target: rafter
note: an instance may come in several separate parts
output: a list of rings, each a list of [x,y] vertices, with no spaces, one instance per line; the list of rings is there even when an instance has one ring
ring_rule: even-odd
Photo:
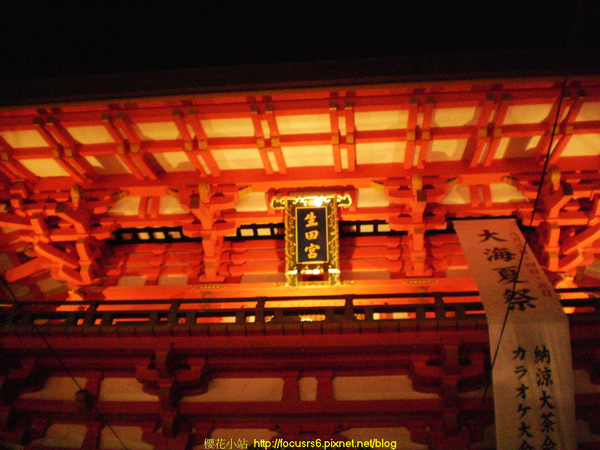
[[[277,167],[277,172],[281,174],[287,174],[287,168],[281,148],[280,134],[275,115],[275,109],[272,103],[267,103],[265,106],[265,113],[270,132],[270,137],[268,149],[274,156]],[[290,143],[286,143],[286,145],[291,145]],[[328,135],[328,140],[330,139]]]
[[[66,160],[72,166],[80,173],[84,176],[92,179],[96,177],[96,173],[90,163],[84,158],[80,156],[78,152],[80,145],[58,121],[54,117],[50,116],[46,120],[46,126],[50,131],[55,139],[59,142],[63,149],[63,153]]]
[[[269,159],[267,150],[265,146],[265,136],[259,115],[259,110],[257,104],[252,104],[250,107],[250,114],[252,122],[254,128],[254,132],[256,140],[256,145],[258,149],[261,160],[267,174],[273,174],[274,172],[273,168]]]
[[[560,248],[561,254],[568,255],[575,252],[580,248],[583,248],[600,238],[600,224],[596,224],[579,233],[575,236],[566,240],[563,243]]]
[[[8,283],[12,283],[35,273],[44,269],[43,258],[35,258],[31,260],[16,267],[11,268],[7,270],[4,274],[4,278]]]
[[[348,156],[348,170],[353,172],[356,168],[356,150],[355,135],[356,131],[355,124],[354,105],[352,99],[346,99],[344,103],[344,113],[346,128],[345,142]]]
[[[44,122],[39,116],[34,119],[34,124],[38,132],[50,148],[53,159],[63,169],[78,183],[90,183],[91,180],[81,173],[77,168],[70,164],[70,159],[65,159],[64,149],[61,144],[58,143],[48,130],[46,130]]]
[[[336,100],[331,100],[329,107],[329,114],[331,133],[331,144],[333,153],[334,169],[336,172],[340,172],[342,169],[342,159],[340,145],[340,132],[338,114],[338,108]]]
[[[477,126],[478,130],[476,136],[476,144],[474,153],[471,159],[470,166],[472,167],[477,166],[480,162],[486,143],[489,142],[488,132],[488,128],[491,116],[496,106],[495,99],[495,95],[492,93],[488,93],[485,100],[480,107],[480,113]]]
[[[199,158],[199,153],[197,141],[194,140],[189,132],[182,113],[181,109],[175,109],[173,112],[173,121],[175,124],[183,141],[183,149],[190,163],[202,176],[206,176],[206,172],[198,158]]]
[[[583,105],[583,99],[578,97],[570,99],[571,105],[565,105],[564,108],[569,108],[558,130],[562,135],[552,151],[549,161],[549,164],[556,164],[567,146],[571,140],[575,126],[575,123],[577,116]]]
[[[419,109],[419,101],[418,97],[411,97],[410,102],[407,126],[407,140],[403,166],[406,169],[412,168],[416,149],[416,142],[417,120]]]
[[[568,106],[571,101],[572,100],[563,98],[562,99],[564,103],[561,107],[561,96],[559,95],[555,100],[547,117],[544,121],[545,129],[536,148],[536,155],[540,164],[542,164],[545,159],[547,154],[549,155],[550,150],[549,147],[553,131],[560,132],[559,129],[554,130],[555,121],[560,120],[560,115],[559,106],[563,109]]]
[[[14,181],[20,178],[35,183],[39,178],[20,163],[20,162],[12,157],[13,149],[0,135],[0,168],[5,175],[10,179]]]
[[[507,114],[511,101],[510,94],[506,93],[503,93],[500,98],[497,107],[497,113],[493,121],[490,125],[491,129],[491,133],[489,142],[487,146],[487,150],[483,161],[483,165],[488,167],[491,166],[494,161],[498,147],[503,136],[503,124]]]
[[[419,138],[419,153],[418,166],[421,170],[423,168],[429,152],[431,133],[430,133],[435,105],[433,97],[427,96],[425,99],[425,103],[423,109],[423,120]]]
[[[196,136],[197,141],[200,154],[209,171],[211,176],[218,177],[220,173],[220,169],[210,149],[208,143],[207,144],[208,138],[200,120],[197,114],[196,108],[191,108],[188,110],[187,117],[189,122]]]
[[[413,93],[383,95],[378,94],[356,96],[353,100],[355,109],[362,112],[386,110],[408,109]],[[267,102],[272,104],[280,115],[327,114],[329,105],[329,98],[315,99],[280,99],[274,96]],[[192,105],[199,117],[226,118],[247,118],[247,102],[227,102],[221,104],[195,99]],[[511,93],[514,104],[523,105],[547,104],[554,102],[561,92],[561,88],[541,85],[537,87],[507,88]],[[431,94],[435,103],[444,108],[456,107],[477,106],[486,96],[487,90],[473,90],[468,86],[462,91],[435,92]],[[134,107],[126,103],[118,104],[119,109],[125,112],[133,121],[166,122],[171,121],[172,105],[158,106],[154,103],[145,104],[141,102]],[[53,112],[52,115],[62,124],[79,126],[96,121],[105,109],[91,105],[87,110],[60,112]],[[29,115],[13,115],[0,117],[0,130],[9,130],[26,129],[31,126],[33,113]],[[597,101],[600,96],[600,89],[595,86],[585,86],[588,101]],[[488,91],[497,92],[496,86],[489,86]]]
[[[116,144],[116,152],[119,159],[138,180],[142,180],[146,177],[132,160],[129,154],[129,143],[125,141],[121,134],[114,125],[111,116],[107,113],[102,114],[102,121],[104,126]]]
[[[134,128],[133,123],[125,113],[121,112],[116,115],[116,122],[126,138],[129,144],[129,151],[134,162],[140,169],[143,174],[152,180],[156,180],[158,176],[155,170],[148,163],[145,158],[146,155],[143,149],[143,143],[141,139]]]

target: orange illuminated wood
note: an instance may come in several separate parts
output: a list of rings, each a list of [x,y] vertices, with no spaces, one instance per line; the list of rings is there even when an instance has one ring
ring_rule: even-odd
[[[269,150],[274,156],[277,166],[277,172],[281,174],[287,174],[287,169],[284,157],[281,148],[281,138],[275,115],[275,108],[272,103],[267,103],[265,106],[265,113],[270,132],[269,146]],[[293,141],[291,140],[285,143],[287,145],[293,145]],[[326,142],[330,139],[328,135]]]
[[[595,238],[585,238],[597,225],[600,163],[597,156],[564,156],[577,136],[595,137],[600,131],[600,122],[588,106],[600,100],[600,88],[595,80],[574,80],[564,88],[561,80],[483,80],[459,83],[435,82],[425,85],[364,86],[260,93],[248,95],[187,96],[185,100],[116,100],[109,103],[66,105],[4,111],[0,114],[1,179],[6,190],[0,224],[18,230],[12,241],[0,244],[12,252],[23,247],[44,244],[59,252],[44,263],[54,276],[78,286],[95,283],[94,271],[110,259],[111,264],[101,271],[109,277],[101,286],[107,289],[125,274],[143,273],[152,284],[164,275],[184,275],[190,283],[234,285],[245,275],[278,275],[282,255],[276,243],[230,243],[224,239],[242,225],[283,223],[283,216],[273,211],[236,211],[242,192],[266,193],[317,190],[349,191],[356,203],[340,213],[343,221],[387,220],[389,228],[407,234],[393,239],[374,237],[371,243],[358,238],[341,253],[350,283],[352,273],[379,271],[399,280],[405,277],[442,277],[447,269],[462,267],[464,258],[453,242],[439,244],[429,232],[447,230],[447,220],[457,217],[512,215],[529,224],[541,174],[537,154],[522,158],[496,157],[500,144],[513,139],[540,139],[537,152],[548,146],[555,115],[560,118],[549,163],[561,171],[561,179],[545,192],[532,224],[540,227],[539,249],[551,271],[579,271],[598,251]],[[174,259],[134,255],[116,268],[109,257],[98,257],[94,242],[101,242],[121,227],[183,226],[184,234],[203,240],[190,262]],[[288,168],[281,148],[330,145],[334,164]],[[310,130],[306,133],[280,134],[277,117],[299,120],[316,113],[329,116],[329,130]],[[255,169],[220,169],[212,153],[214,149],[236,158],[235,151],[256,148],[261,159]],[[368,155],[374,163],[357,164],[356,145],[406,143],[404,155]],[[246,135],[207,135],[202,122],[235,119],[253,124]],[[178,137],[143,141],[138,126],[152,123],[174,124]],[[159,155],[173,154],[177,158],[183,149],[194,170],[168,173],[158,166]],[[51,158],[70,176],[39,178],[24,167]],[[435,111],[469,107],[475,111],[473,121],[434,123]],[[102,127],[110,137],[109,142],[81,143],[74,139],[76,127]],[[491,192],[506,180],[530,201],[499,203]],[[361,205],[362,193],[379,185],[387,195],[389,206]],[[109,208],[127,195],[140,200],[136,215],[116,215]],[[110,174],[108,165],[96,173],[85,158],[120,160],[128,173]],[[166,195],[177,199],[186,214],[161,214],[160,202]],[[471,202],[446,202],[453,186],[469,189]],[[463,153],[433,154],[432,149],[451,147],[463,139],[470,142]],[[7,145],[22,136],[40,137],[46,145]],[[531,121],[525,117],[528,106],[533,111],[550,111],[546,117]],[[393,122],[398,112],[409,115],[407,124]],[[412,182],[416,163],[422,180],[418,187]],[[65,256],[72,257],[72,267],[60,267]],[[43,269],[20,278],[29,283]],[[378,116],[390,122],[369,122]],[[510,123],[504,123],[509,111],[513,112]],[[203,182],[210,195],[201,195]],[[26,266],[13,272],[29,273]],[[574,245],[568,237],[581,239]],[[585,107],[588,115],[579,117]]]
[[[191,108],[188,110],[187,117],[189,122],[196,136],[201,157],[208,168],[212,176],[218,177],[220,173],[220,169],[207,143],[208,138],[201,122],[197,114],[197,108]],[[212,143],[210,148],[213,148]]]
[[[250,115],[254,129],[254,133],[256,138],[256,143],[262,163],[264,167],[267,174],[271,174],[275,172],[274,171],[268,156],[268,152],[265,146],[265,137],[259,115],[258,105],[253,104],[250,108]]]
[[[423,122],[419,138],[420,148],[418,162],[418,167],[423,168],[428,155],[429,149],[431,144],[430,140],[431,136],[430,131],[431,128],[434,110],[434,101],[432,97],[428,96],[425,99],[425,103],[423,109]]]
[[[143,150],[144,144],[135,129],[130,117],[124,113],[122,111],[116,115],[116,123],[125,136],[129,144],[129,149],[131,157],[135,165],[139,167],[141,172],[147,177],[153,180],[157,180],[158,176],[155,170],[150,166],[146,160],[145,155]]]
[[[63,149],[63,152],[68,163],[74,167],[82,175],[93,179],[96,175],[94,170],[90,163],[79,155],[78,148],[81,146],[58,121],[53,116],[49,116],[46,120],[46,127],[52,134],[55,139]]]
[[[494,161],[498,147],[503,135],[503,124],[507,114],[510,104],[510,94],[506,93],[501,96],[501,97],[497,106],[497,112],[495,117],[489,126],[491,126],[491,132],[490,139],[487,146],[487,150],[483,162],[483,166],[490,166]]]
[[[340,143],[340,134],[337,104],[336,102],[332,100],[329,107],[329,114],[331,133],[331,143],[333,151],[334,168],[337,173],[342,170],[342,165]]]
[[[416,148],[416,135],[417,117],[419,109],[419,101],[417,97],[410,98],[410,105],[408,114],[407,131],[407,140],[404,161],[404,168],[408,169],[412,167]]]
[[[346,126],[346,133],[345,140],[348,157],[348,171],[354,171],[356,167],[356,150],[355,135],[356,131],[355,124],[355,120],[353,103],[351,99],[346,99],[344,103],[344,114]]]
[[[200,299],[205,297],[208,292],[213,298],[224,298],[235,297],[239,298],[256,297],[279,297],[286,298],[298,295],[298,291],[284,286],[283,277],[280,284],[271,282],[239,283],[216,283],[206,282],[192,285],[150,286],[118,286],[114,285],[88,290],[87,299],[125,300],[146,299]],[[311,289],[310,295],[342,295],[363,294],[367,295],[422,292],[423,287],[432,291],[446,291],[451,292],[472,291],[477,289],[472,277],[454,278],[450,279],[429,277],[419,278],[402,277],[394,279],[372,280],[345,280],[342,275],[342,285],[334,287],[316,287]]]
[[[44,265],[42,259],[43,258],[35,258],[21,265],[7,270],[4,275],[5,280],[9,283],[16,281],[33,274],[43,269]]]
[[[6,175],[9,179],[14,180],[20,178],[35,183],[39,178],[31,172],[18,161],[11,156],[14,150],[0,135],[0,169],[4,175]]]
[[[114,125],[111,116],[106,112],[102,117],[102,121],[104,126],[112,138],[115,142],[117,155],[119,159],[138,180],[142,180],[146,177],[132,160],[129,154],[129,143],[124,140],[120,133]]]
[[[63,147],[46,128],[47,125],[41,117],[37,117],[32,121],[36,129],[48,146],[54,161],[74,179],[79,183],[90,183],[91,180],[81,173],[77,168],[70,164],[72,158],[65,159],[64,149]],[[54,124],[53,119],[49,123]]]
[[[206,175],[206,172],[203,167],[198,158],[199,156],[199,152],[197,146],[197,142],[194,141],[187,127],[182,111],[176,108],[173,112],[173,120],[183,141],[183,149],[191,165],[202,175]]]

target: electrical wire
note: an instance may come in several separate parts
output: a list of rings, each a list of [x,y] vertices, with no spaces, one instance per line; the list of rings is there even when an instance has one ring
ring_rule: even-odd
[[[34,322],[32,322],[30,326],[35,330],[53,356],[59,363],[62,368],[67,375],[71,379],[78,389],[80,391],[84,390],[73,375],[60,356]],[[108,422],[104,416],[92,401],[91,406],[100,419],[101,422],[108,428],[118,441],[125,450],[129,450],[128,449],[122,440]],[[18,307],[21,303],[20,301],[16,296],[3,276],[0,276],[0,279],[13,301],[13,307]]]
[[[525,242],[522,249],[513,284],[510,298],[514,298],[516,290],[518,279],[524,258],[528,243],[529,243],[534,219],[540,199],[547,171],[550,158],[550,154],[552,149],[560,115],[567,84],[567,77],[564,77],[561,90],[559,102],[551,133],[550,139],[540,178],[538,189],[534,203],[528,230],[525,237]],[[511,302],[508,302],[507,308],[492,360],[489,374],[493,374],[493,370],[495,366],[499,350],[511,309]],[[488,377],[480,405],[479,418],[483,409],[483,405],[489,389],[491,377]]]

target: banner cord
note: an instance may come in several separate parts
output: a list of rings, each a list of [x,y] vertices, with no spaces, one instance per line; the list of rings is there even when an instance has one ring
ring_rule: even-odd
[[[78,389],[80,391],[84,390],[74,376],[60,356],[37,326],[32,320],[31,326],[36,332],[67,375],[74,383]],[[91,406],[98,416],[101,422],[108,428],[118,441],[122,447],[126,450],[128,449],[122,440],[108,422],[104,416],[99,410],[96,405],[92,402]],[[8,283],[3,277],[0,277],[2,283],[12,298],[14,307],[20,306],[21,302],[20,301],[13,292]]]
[[[566,90],[567,82],[567,78],[565,75],[563,82],[558,106],[552,129],[547,151],[542,170],[538,189],[534,203],[529,226],[525,238],[525,242],[522,249],[519,262],[511,291],[511,299],[514,298],[517,284],[527,246],[530,240],[531,230],[541,195],[549,163],[551,153],[558,124],[560,118],[563,100]],[[513,302],[509,301],[492,360],[490,370],[492,376],[502,339],[511,309],[512,303]],[[487,395],[492,377],[487,377],[483,395],[481,399],[478,417],[481,418],[485,399]]]

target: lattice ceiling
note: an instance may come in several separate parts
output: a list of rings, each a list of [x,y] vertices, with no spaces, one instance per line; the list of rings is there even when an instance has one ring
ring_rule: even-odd
[[[215,95],[99,103],[43,105],[37,108],[8,108],[0,111],[1,178],[3,211],[0,215],[5,276],[11,283],[21,283],[31,294],[66,295],[59,286],[81,291],[108,292],[132,266],[105,267],[108,256],[101,245],[116,229],[159,226],[181,226],[185,235],[203,238],[197,254],[180,272],[164,262],[152,265],[154,281],[148,282],[148,268],[144,283],[151,285],[164,276],[182,276],[188,286],[216,283],[228,286],[244,282],[244,275],[271,281],[281,262],[281,254],[273,256],[274,264],[261,264],[261,257],[252,254],[252,245],[240,253],[222,240],[235,234],[241,225],[282,223],[282,213],[269,207],[271,197],[292,192],[327,190],[350,193],[355,203],[340,213],[342,221],[385,221],[392,231],[406,232],[406,236],[384,244],[394,255],[372,255],[370,264],[357,256],[384,241],[348,241],[347,280],[359,279],[382,285],[382,279],[426,279],[439,281],[465,268],[459,248],[440,255],[428,231],[448,229],[448,220],[454,217],[514,215],[529,225],[545,157],[550,147],[548,171],[534,225],[539,227],[534,246],[549,271],[583,280],[584,268],[595,260],[599,230],[597,193],[600,187],[600,83],[597,79],[523,80],[383,86],[346,89],[256,93],[249,96]],[[166,250],[149,248],[148,252],[162,253]]]

